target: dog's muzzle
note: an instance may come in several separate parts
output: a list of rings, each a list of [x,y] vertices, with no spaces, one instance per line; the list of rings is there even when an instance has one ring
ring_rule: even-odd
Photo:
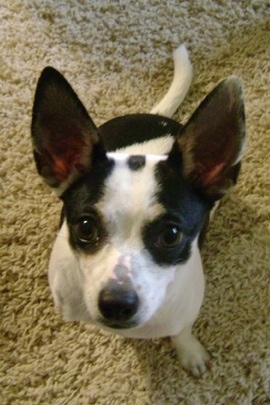
[[[130,328],[136,326],[136,322],[133,321],[133,319],[138,310],[139,306],[139,299],[137,294],[134,290],[129,287],[128,289],[121,286],[117,286],[113,284],[106,287],[100,292],[98,304],[100,312],[102,316],[101,322],[105,325],[111,328],[117,329],[121,329]]]

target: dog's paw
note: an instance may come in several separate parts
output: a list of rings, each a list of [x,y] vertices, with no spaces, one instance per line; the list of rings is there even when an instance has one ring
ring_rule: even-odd
[[[183,333],[175,337],[172,337],[172,341],[176,349],[178,357],[179,358],[184,369],[195,377],[198,378],[202,376],[210,367],[210,362],[211,358],[210,354],[206,351],[199,341],[190,333]]]
[[[211,357],[209,354],[197,340],[198,346],[195,348],[193,347],[192,351],[182,350],[179,352],[177,352],[179,358],[184,369],[189,372],[195,377],[198,378],[202,376],[210,367],[210,361]]]

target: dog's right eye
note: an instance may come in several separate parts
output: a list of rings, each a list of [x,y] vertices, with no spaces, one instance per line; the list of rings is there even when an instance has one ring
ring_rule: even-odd
[[[91,217],[84,217],[76,224],[75,229],[76,238],[81,242],[85,244],[85,243],[90,244],[98,244],[99,240],[99,237],[98,226],[95,220]]]
[[[171,249],[178,247],[180,245],[182,238],[182,234],[180,229],[177,225],[173,224],[168,224],[160,233],[157,238],[156,243],[157,246],[162,248]]]

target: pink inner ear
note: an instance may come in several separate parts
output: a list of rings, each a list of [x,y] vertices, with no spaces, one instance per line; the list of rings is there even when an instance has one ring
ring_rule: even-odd
[[[76,138],[69,136],[68,137],[58,138],[54,138],[52,142],[53,146],[49,144],[47,147],[53,161],[52,167],[52,171],[56,179],[60,182],[65,181],[75,168],[80,171],[84,171],[87,169],[83,167],[82,161],[85,161],[85,156],[83,156],[84,150],[84,145],[80,136]]]
[[[225,163],[221,163],[216,165],[209,171],[206,171],[202,176],[202,181],[205,186],[214,184],[219,178],[219,174],[220,174],[225,165]]]
[[[54,161],[53,170],[54,173],[56,178],[61,182],[65,180],[68,177],[74,166],[75,157],[74,159],[71,159],[71,157],[67,157],[65,156],[63,157],[54,157]]]

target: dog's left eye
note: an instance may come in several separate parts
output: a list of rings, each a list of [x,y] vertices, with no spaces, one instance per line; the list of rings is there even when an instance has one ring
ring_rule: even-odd
[[[84,217],[77,223],[75,228],[76,236],[79,240],[81,242],[89,244],[92,243],[97,243],[99,239],[98,227],[96,222],[93,218],[89,217]]]
[[[165,227],[158,236],[156,243],[159,247],[166,248],[173,248],[179,245],[182,239],[182,234],[178,226],[174,224],[169,224],[165,226]]]

